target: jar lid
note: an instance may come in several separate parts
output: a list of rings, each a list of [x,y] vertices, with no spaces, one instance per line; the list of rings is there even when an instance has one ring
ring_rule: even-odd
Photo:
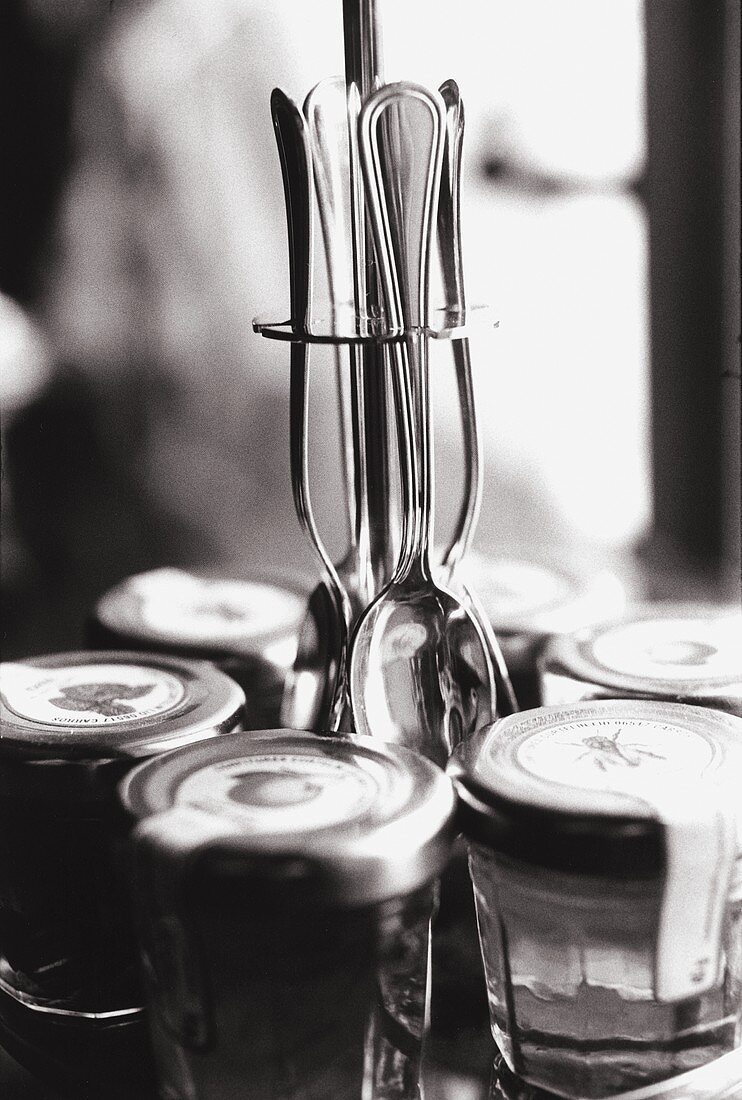
[[[567,677],[609,692],[716,706],[742,715],[742,613],[731,605],[707,604],[657,604],[641,606],[617,622],[600,624],[551,641],[544,652],[541,662],[542,675]]]
[[[241,688],[209,663],[137,652],[80,652],[40,656],[0,665],[0,754],[18,759],[84,760],[147,756],[233,729],[241,717],[245,699]]]
[[[461,566],[461,576],[465,583],[470,581],[511,659],[529,656],[535,645],[549,635],[566,633],[621,613],[626,605],[624,588],[617,576],[608,570],[587,570],[579,575],[550,563],[526,558],[490,557],[474,553]]]
[[[566,706],[544,707],[504,717],[468,739],[455,749],[447,769],[464,804],[461,808],[468,834],[485,839],[504,851],[548,867],[599,874],[613,871],[655,871],[657,853],[649,851],[660,817],[651,800],[652,785],[683,788],[704,779],[722,787],[742,780],[742,720],[724,713],[682,704],[625,699],[582,701]],[[742,846],[742,802],[738,808],[740,842]],[[605,852],[600,843],[612,841]]]
[[[125,646],[163,647],[187,655],[212,656],[240,654],[259,656],[269,664],[288,668],[294,659],[298,629],[305,613],[307,596],[299,584],[285,579],[238,579],[168,567],[137,574],[125,579],[102,596],[95,605],[92,630],[95,640]]]
[[[742,844],[742,719],[709,709],[641,700],[608,700],[577,703],[570,707],[544,707],[503,718],[456,748],[448,767],[462,801],[462,824],[467,835],[515,858],[563,872],[632,879],[662,877],[664,881],[660,931],[658,998],[671,1001],[703,990],[718,957],[721,921],[731,888],[733,869]]]
[[[303,732],[281,730],[233,734],[189,747],[134,768],[118,787],[123,807],[141,822],[134,835],[156,845],[162,861],[179,862],[207,849],[244,856],[244,872],[249,875],[250,860],[264,875],[272,866],[282,875],[289,859],[295,877],[311,876],[322,898],[352,905],[369,903],[409,892],[435,878],[445,864],[454,835],[455,794],[446,774],[416,753],[363,737],[327,738]]]

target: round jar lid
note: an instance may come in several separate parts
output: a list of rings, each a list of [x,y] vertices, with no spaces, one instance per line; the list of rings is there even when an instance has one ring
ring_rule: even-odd
[[[127,578],[101,597],[95,606],[93,631],[96,637],[123,645],[162,647],[188,655],[211,656],[240,654],[258,656],[273,665],[288,667],[293,660],[297,633],[305,612],[307,596],[300,586],[285,580],[237,579],[173,568],[160,568]]]
[[[228,677],[208,663],[145,653],[121,652],[78,652],[36,657],[0,665],[0,754],[20,759],[105,759],[119,757],[144,757],[231,730],[240,720],[245,699],[242,690]]]
[[[371,903],[408,892],[436,878],[446,861],[454,834],[455,797],[451,783],[439,769],[417,754],[364,737],[326,738],[307,733],[282,730],[235,734],[183,749],[135,768],[118,787],[125,810],[141,821],[136,834],[154,839],[161,860],[179,862],[206,848],[239,855],[260,864],[262,874],[273,864],[280,874],[288,858],[297,876],[305,865],[323,897],[348,904]]]
[[[551,641],[543,655],[541,666],[544,673],[566,676],[609,692],[716,706],[742,715],[742,613],[730,605],[696,604],[656,604],[641,607],[617,622],[600,624]]]
[[[683,704],[624,699],[586,701],[525,711],[501,719],[456,747],[447,769],[462,800],[461,812],[467,834],[515,856],[557,869],[597,873],[654,873],[662,858],[657,829],[665,811],[659,801],[677,792],[680,803],[690,787],[699,790],[701,782],[713,784],[714,792],[731,791],[738,814],[739,842],[742,846],[742,804],[736,793],[742,780],[742,720],[724,713]]]
[[[524,558],[488,557],[474,553],[467,558],[461,569],[463,582],[470,581],[511,659],[529,655],[536,644],[549,635],[565,633],[621,613],[625,605],[625,592],[617,576],[609,571],[588,571],[580,575],[548,563]]]

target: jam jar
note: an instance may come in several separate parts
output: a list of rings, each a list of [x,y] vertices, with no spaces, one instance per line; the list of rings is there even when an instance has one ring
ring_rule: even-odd
[[[524,709],[541,704],[537,658],[547,639],[569,633],[590,624],[611,619],[623,612],[626,601],[625,588],[618,576],[608,569],[569,570],[545,560],[526,557],[489,557],[474,553],[460,567],[461,580],[471,584],[487,614],[500,644],[519,706]]]
[[[718,708],[742,716],[742,612],[732,605],[699,603],[659,603],[635,608],[616,622],[600,624],[551,640],[539,660],[542,696],[545,704],[568,703],[582,698],[635,697],[670,700]]]
[[[233,681],[207,663],[130,652],[80,652],[38,657],[0,665],[0,1040],[24,1063],[72,1089],[75,1096],[145,1095],[141,1079],[148,1045],[142,1022],[142,997],[126,888],[118,862],[122,819],[116,796],[116,785],[133,761],[234,729],[241,719],[245,695]],[[122,1064],[131,1062],[131,1072],[121,1073]]]
[[[458,747],[448,765],[460,797],[460,822],[467,837],[493,1035],[510,1071],[523,1081],[559,1096],[595,1100],[651,1086],[736,1051],[742,1038],[742,799],[742,719],[710,709],[643,700],[605,700],[532,710],[500,720]]]
[[[218,1100],[229,1095],[248,1100],[349,1100],[417,1097],[429,998],[429,928],[438,877],[453,839],[455,794],[443,771],[412,752],[360,737],[337,739],[285,730],[233,735],[176,752],[132,770],[120,786],[121,801],[131,818],[131,880],[150,1008],[149,1018],[162,1095],[181,1100]]]
[[[306,610],[307,593],[298,580],[281,577],[230,578],[212,573],[165,567],[128,577],[104,594],[97,602],[88,624],[88,641],[92,647],[120,649],[128,648],[177,654],[186,657],[210,660],[239,683],[246,695],[245,727],[254,729],[269,728],[278,724],[281,699],[286,676],[293,664],[299,629]]]

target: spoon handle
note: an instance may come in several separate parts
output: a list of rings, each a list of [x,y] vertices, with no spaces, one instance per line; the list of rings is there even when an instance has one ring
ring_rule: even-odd
[[[354,221],[351,194],[351,154],[348,130],[348,100],[345,82],[342,78],[328,78],[315,85],[306,96],[303,106],[311,152],[311,162],[314,172],[314,184],[324,245],[329,288],[331,316],[335,327],[342,330],[353,328],[355,323],[355,303],[353,241]]]
[[[290,292],[292,322],[299,329],[306,324],[310,304],[312,256],[312,211],[313,183],[310,146],[305,120],[298,108],[280,89],[274,89],[271,98],[271,110],[280,159],[286,204],[289,248]],[[347,597],[317,529],[310,498],[308,468],[308,346],[304,341],[291,342],[290,393],[290,459],[292,488],[297,514],[316,551],[324,569],[335,610],[340,638],[336,681],[332,692],[327,723],[329,729],[336,730],[342,717],[345,697],[345,667],[350,610]]]
[[[356,123],[355,97],[349,94],[344,78],[336,77],[320,81],[307,95],[304,106],[311,146],[315,188],[324,243],[332,321],[335,331],[354,330],[357,320],[358,261],[362,254],[362,225],[358,225],[358,175],[355,129]],[[368,523],[368,459],[364,426],[364,400],[361,352],[351,343],[346,350],[335,344],[334,353],[343,464],[343,477],[348,516],[349,546],[345,562],[364,607],[374,595]]]
[[[437,230],[446,309],[461,313],[466,310],[460,212],[462,157],[465,120],[464,107],[456,81],[448,80],[439,89],[446,108],[445,141],[441,175]],[[449,579],[471,545],[481,508],[482,484],[481,450],[477,423],[468,336],[451,341],[459,398],[464,449],[464,494],[451,541],[443,556],[443,567]]]
[[[352,227],[345,192],[348,178],[347,161],[340,144],[343,134],[338,131],[336,120],[338,100],[342,105],[343,131],[347,131],[345,81],[339,78],[330,78],[315,85],[305,98],[303,109],[309,130],[316,195],[325,252],[332,326],[336,332],[353,320],[355,315],[352,263],[348,259]],[[343,361],[344,355],[342,346],[333,344],[342,460],[341,469],[344,496],[346,503],[350,556],[356,556],[358,544],[357,531],[358,500],[356,478],[356,464],[357,442],[353,434],[353,422],[347,416],[349,377]]]
[[[383,86],[366,101],[359,117],[359,136],[369,209],[374,230],[379,277],[385,298],[389,324],[403,327],[406,334],[404,345],[395,345],[395,378],[409,390],[414,411],[410,433],[413,449],[408,465],[412,476],[405,511],[412,514],[412,546],[405,539],[395,575],[396,580],[414,568],[429,576],[428,550],[432,513],[432,451],[428,397],[427,336],[430,256],[441,167],[445,110],[441,96],[409,81]],[[409,400],[404,391],[398,394],[398,414],[403,419]]]
[[[287,218],[291,321],[296,330],[304,330],[309,319],[312,282],[313,233],[312,226],[313,181],[311,167],[311,155],[304,120],[295,103],[280,88],[274,88],[270,102],[272,120],[277,143],[281,167]]]
[[[446,127],[438,212],[438,242],[446,309],[462,313],[466,309],[461,227],[461,180],[463,141],[465,124],[464,105],[456,82],[449,78],[439,89],[446,108]],[[478,431],[468,337],[451,341],[459,398],[464,449],[464,495],[451,541],[444,554],[442,566],[447,584],[452,581],[456,567],[469,550],[480,513],[483,481],[480,440]],[[464,585],[463,592],[481,628],[493,667],[499,713],[504,715],[518,711],[518,705],[501,648],[486,612],[472,589]]]
[[[291,315],[293,325],[299,330],[306,325],[310,306],[313,240],[312,224],[313,183],[311,153],[306,123],[294,102],[277,87],[271,95],[271,111],[281,166],[286,206],[288,235]],[[330,571],[333,567],[317,531],[310,499],[308,479],[308,379],[309,352],[306,342],[291,342],[290,406],[290,425],[292,485],[297,513],[304,529],[309,535],[325,568]]]

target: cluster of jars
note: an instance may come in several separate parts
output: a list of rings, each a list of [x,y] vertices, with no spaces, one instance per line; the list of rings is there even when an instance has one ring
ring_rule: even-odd
[[[69,1096],[214,1100],[235,1094],[251,1100],[412,1100],[419,1095],[424,1040],[437,1052],[467,1061],[466,1026],[483,1003],[500,1055],[490,1086],[492,1098],[742,1097],[742,618],[728,608],[672,607],[621,611],[616,583],[587,586],[535,566],[507,563],[478,586],[500,635],[523,710],[504,717],[457,747],[445,772],[410,751],[352,735],[332,738],[277,728],[280,694],[306,597],[287,585],[230,581],[165,570],[133,578],[105,596],[94,611],[89,652],[32,658],[2,665],[2,735],[0,739],[0,1043]],[[466,865],[457,860],[457,835],[465,836]]]

